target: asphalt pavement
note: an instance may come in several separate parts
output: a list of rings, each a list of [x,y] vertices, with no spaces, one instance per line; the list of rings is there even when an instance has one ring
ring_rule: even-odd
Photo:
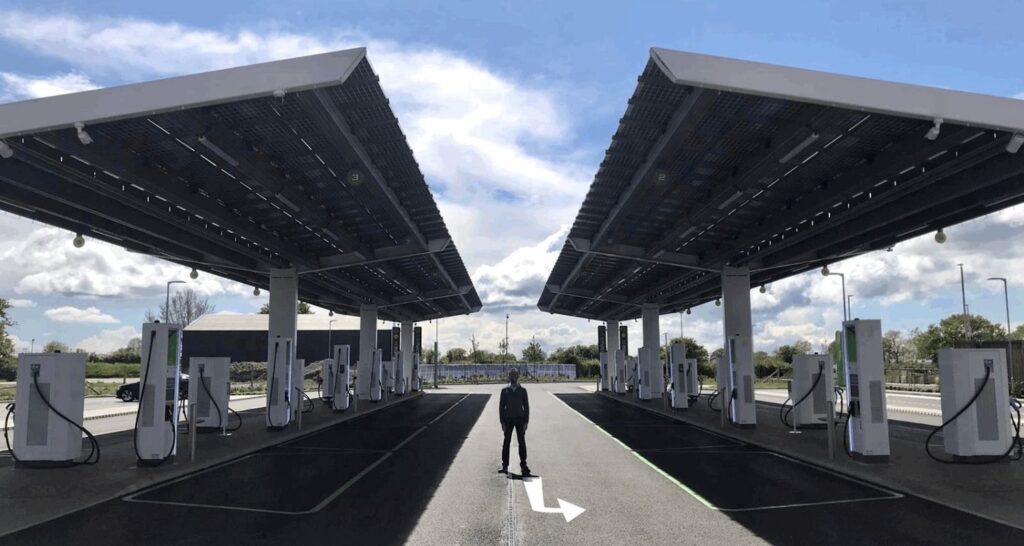
[[[498,384],[445,389],[149,487],[5,536],[0,544],[197,544],[345,543],[366,544],[626,544],[630,543],[777,544],[973,543],[978,544],[1024,544],[1024,531],[789,458],[704,429],[592,394],[573,384],[528,384],[532,417],[527,433],[531,477],[499,473],[501,436],[497,415]],[[512,471],[518,467],[514,445]]]

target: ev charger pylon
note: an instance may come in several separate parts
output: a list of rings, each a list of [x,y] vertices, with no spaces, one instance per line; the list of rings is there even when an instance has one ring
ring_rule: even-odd
[[[134,440],[137,457],[144,462],[158,464],[171,458],[176,454],[179,411],[179,385],[180,381],[181,327],[177,325],[156,322],[144,324],[141,351],[143,358],[140,372],[139,401]]]
[[[687,396],[691,404],[696,401],[700,393],[700,384],[699,371],[697,359],[693,358],[686,358],[686,370],[684,376],[684,383]]]
[[[614,382],[614,392],[618,394],[624,394],[626,391],[626,383],[624,375],[626,366],[625,361],[625,353],[620,349],[613,352],[615,373]]]
[[[826,428],[828,405],[834,401],[831,396],[834,391],[834,379],[833,364],[831,356],[827,354],[802,354],[793,356],[793,373],[790,396],[793,404],[791,412],[796,428]]]
[[[291,419],[292,393],[292,359],[293,351],[291,338],[276,336],[269,345],[267,368],[268,374],[266,416],[266,427],[271,430],[281,430],[287,427]]]
[[[404,376],[404,369],[403,360],[404,356],[400,350],[394,357],[395,366],[393,366],[395,371],[394,380],[394,391],[396,395],[401,396],[405,394],[407,386],[406,383],[406,379]]]
[[[638,397],[642,400],[650,400],[652,397],[652,382],[653,376],[652,371],[650,349],[646,347],[640,347],[638,358]]]
[[[84,396],[86,353],[25,353],[18,355],[18,367],[14,418],[15,422],[13,451],[18,463],[27,466],[64,466],[72,464],[82,454],[82,425],[84,409]],[[49,406],[60,412],[67,419],[61,419]]]
[[[689,398],[687,390],[687,369],[686,346],[681,343],[671,344],[669,358],[671,388],[670,395],[671,407],[677,409],[687,409],[689,406]]]
[[[410,384],[410,389],[412,393],[421,390],[420,377],[419,371],[421,354],[417,353],[413,354],[412,365],[412,372]]]
[[[946,348],[938,351],[938,362],[942,387],[941,398],[943,423],[947,422],[958,412],[970,404],[959,416],[948,423],[943,430],[943,442],[946,453],[958,460],[967,460],[978,457],[986,459],[1006,454],[1013,440],[1005,351],[1001,349],[958,349]]]
[[[330,393],[331,399],[330,404],[333,411],[344,411],[348,409],[351,401],[350,396],[351,369],[350,360],[350,345],[336,345],[334,348],[334,357],[333,359],[335,374]]]
[[[373,349],[367,353],[370,365],[366,367],[359,365],[360,372],[357,378],[357,391],[360,399],[367,399],[373,402],[377,402],[382,399],[383,391],[383,383],[381,378],[382,370],[381,351],[378,349]],[[363,373],[364,370],[369,373]]]
[[[291,368],[291,383],[292,389],[290,392],[292,403],[290,406],[289,418],[291,423],[297,421],[299,412],[303,411],[305,392],[304,387],[305,363],[305,359],[295,359]]]
[[[195,421],[197,430],[205,430],[209,431],[226,428],[228,418],[230,382],[229,376],[230,370],[230,357],[193,357],[189,359],[190,385],[188,394],[190,407],[195,407]]]
[[[602,391],[608,391],[608,367],[608,352],[600,352],[599,355],[600,379],[600,387]]]
[[[321,379],[321,400],[326,404],[330,405],[333,397],[335,383],[337,374],[337,360],[335,355],[339,346],[335,345],[332,349],[333,352],[331,358],[326,359],[322,362]]]
[[[882,359],[881,321],[854,319],[843,323],[844,344],[846,352],[846,383],[848,387],[849,404],[846,435],[850,453],[853,458],[867,462],[885,462],[889,460],[890,446],[885,391],[885,380]]]

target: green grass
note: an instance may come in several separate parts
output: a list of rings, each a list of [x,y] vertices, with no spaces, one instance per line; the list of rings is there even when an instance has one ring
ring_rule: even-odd
[[[140,364],[120,364],[112,363],[95,362],[86,364],[86,378],[118,378],[131,377],[138,378],[140,371]]]

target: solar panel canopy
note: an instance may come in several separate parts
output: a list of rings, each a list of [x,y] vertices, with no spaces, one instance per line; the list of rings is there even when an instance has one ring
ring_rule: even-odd
[[[889,249],[901,241],[1024,202],[1024,101],[853,77],[655,48],[641,76],[537,304],[542,311],[601,320],[618,320],[639,317],[642,304],[658,304],[662,313],[681,311],[720,297],[722,269],[727,266],[749,268],[754,287],[871,251]]]
[[[9,212],[258,287],[268,287],[271,268],[297,268],[300,299],[341,313],[358,314],[361,304],[377,305],[382,319],[423,320],[479,311],[481,302],[365,52],[360,48],[54,97],[0,105],[0,207]]]

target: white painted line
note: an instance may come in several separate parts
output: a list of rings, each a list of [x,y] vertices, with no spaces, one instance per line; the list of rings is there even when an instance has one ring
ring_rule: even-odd
[[[857,498],[815,502],[778,505],[761,506],[744,508],[725,508],[717,507],[718,510],[724,512],[745,512],[765,510],[806,507],[824,505],[841,504],[872,501],[887,500],[895,500],[901,497],[891,496],[884,496],[882,497],[875,497]]]

